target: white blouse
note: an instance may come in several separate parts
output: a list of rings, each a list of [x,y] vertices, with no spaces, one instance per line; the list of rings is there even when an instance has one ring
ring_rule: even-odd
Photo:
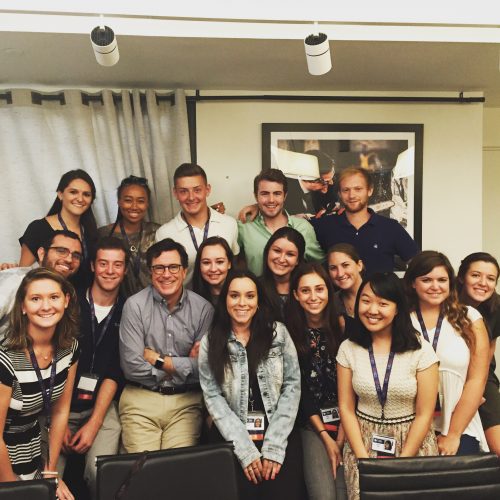
[[[434,428],[443,434],[447,435],[454,409],[461,397],[466,380],[470,359],[470,351],[464,339],[444,317],[439,337],[436,353],[440,361],[439,370],[440,377],[439,394],[441,409],[441,415],[434,419]],[[476,412],[463,433],[474,437],[480,442],[480,446],[483,451],[489,451],[478,411]],[[471,306],[467,306],[469,320],[473,323],[482,317],[480,313]],[[412,312],[411,317],[414,327],[421,333],[421,328],[416,313]],[[435,332],[435,328],[427,330],[430,343],[432,344]]]

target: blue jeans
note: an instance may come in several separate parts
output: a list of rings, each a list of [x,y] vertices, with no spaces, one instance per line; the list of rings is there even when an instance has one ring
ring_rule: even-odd
[[[463,455],[480,454],[480,444],[478,440],[474,437],[463,433],[460,439],[460,444],[456,454],[459,455]]]

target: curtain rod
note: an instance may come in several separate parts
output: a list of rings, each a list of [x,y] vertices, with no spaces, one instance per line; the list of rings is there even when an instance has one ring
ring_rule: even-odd
[[[464,97],[461,91],[457,97],[447,97],[393,96],[329,96],[301,95],[270,95],[266,94],[260,95],[230,95],[202,96],[199,90],[196,90],[196,95],[186,97],[187,102],[218,101],[309,101],[326,102],[330,101],[335,102],[403,102],[426,103],[461,103],[465,104],[472,103],[485,103],[485,97]]]

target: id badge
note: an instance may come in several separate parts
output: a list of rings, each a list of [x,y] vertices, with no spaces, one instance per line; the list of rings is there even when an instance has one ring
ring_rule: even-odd
[[[374,434],[372,437],[371,449],[377,452],[377,458],[390,458],[395,456],[396,450],[396,439],[392,437],[388,436],[378,435]]]
[[[246,428],[250,436],[253,441],[261,441],[264,439],[265,429],[265,416],[264,412],[249,411],[247,417],[247,421]]]
[[[77,388],[78,390],[77,399],[82,400],[92,400],[94,397],[94,393],[99,377],[94,374],[90,374],[86,373],[81,375]]]
[[[329,406],[327,407],[320,408],[322,420],[324,425],[325,429],[330,432],[337,432],[339,427],[340,419],[338,408],[339,407]]]

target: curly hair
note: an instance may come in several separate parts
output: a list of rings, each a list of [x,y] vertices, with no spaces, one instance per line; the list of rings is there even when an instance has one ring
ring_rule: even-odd
[[[416,279],[429,273],[436,267],[444,267],[448,275],[450,292],[448,296],[443,302],[441,306],[445,316],[454,329],[463,337],[468,347],[471,348],[474,346],[474,334],[472,330],[472,324],[467,314],[467,307],[458,301],[457,282],[454,270],[448,258],[440,252],[429,250],[421,252],[412,258],[408,266],[404,279],[405,286],[411,309],[416,310],[419,306],[419,298],[413,286]]]
[[[50,280],[56,282],[60,287],[62,292],[69,297],[69,302],[63,316],[56,327],[52,342],[55,348],[70,348],[77,335],[79,322],[79,309],[77,297],[73,286],[63,276],[52,270],[41,267],[32,270],[28,272],[22,281],[16,293],[14,305],[9,318],[9,325],[4,344],[8,348],[14,350],[23,350],[29,348],[32,344],[32,340],[28,333],[28,328],[29,322],[27,317],[23,312],[22,306],[27,294],[28,286],[34,282],[42,280]]]

